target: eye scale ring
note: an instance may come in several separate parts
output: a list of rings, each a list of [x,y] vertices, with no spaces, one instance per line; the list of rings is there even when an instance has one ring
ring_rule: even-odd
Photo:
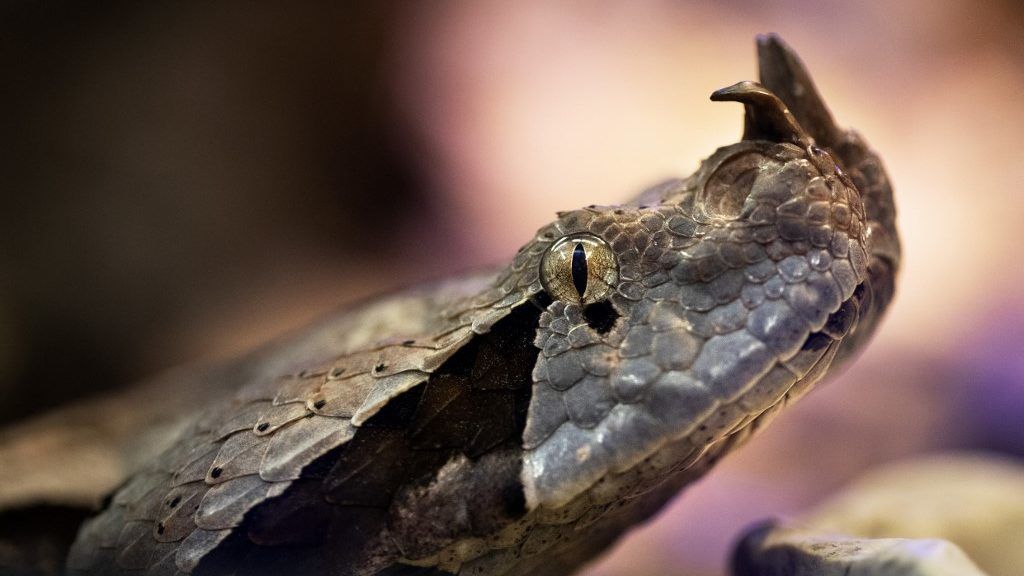
[[[588,305],[607,299],[618,283],[618,265],[614,254],[608,244],[595,235],[584,233],[564,237],[552,244],[542,258],[540,265],[540,278],[544,289],[552,299],[584,305]]]

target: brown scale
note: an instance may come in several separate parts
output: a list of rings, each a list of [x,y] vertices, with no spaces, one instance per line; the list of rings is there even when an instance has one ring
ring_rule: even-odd
[[[230,566],[247,574],[271,574],[286,568],[288,573],[319,572],[334,566],[370,566],[375,553],[392,556],[398,551],[381,544],[382,530],[397,526],[391,538],[426,551],[445,542],[416,541],[416,527],[404,510],[421,502],[423,489],[443,466],[457,456],[467,460],[460,481],[494,486],[496,473],[507,488],[494,492],[474,508],[471,520],[479,530],[489,530],[526,512],[518,477],[520,441],[530,399],[531,371],[539,351],[533,344],[540,309],[527,302],[494,325],[488,333],[474,337],[438,369],[427,382],[400,395],[358,429],[352,440],[306,467],[301,476],[280,496],[269,500],[249,511],[241,527],[212,555],[200,563],[196,574],[216,574]],[[389,568],[388,575],[441,573],[412,567]],[[460,515],[431,505],[442,523]]]

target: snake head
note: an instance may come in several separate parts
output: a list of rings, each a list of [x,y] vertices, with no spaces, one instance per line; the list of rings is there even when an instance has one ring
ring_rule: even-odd
[[[635,497],[705,468],[764,424],[783,406],[805,393],[829,370],[837,356],[847,357],[871,332],[889,300],[899,257],[891,190],[880,162],[857,135],[837,127],[800,61],[776,36],[758,39],[761,83],[742,82],[715,92],[711,100],[740,102],[745,106],[744,138],[713,153],[692,176],[647,190],[625,206],[592,207],[562,214],[521,251],[519,274],[531,281],[536,264],[544,300],[535,345],[541,350],[533,374],[534,385],[523,439],[524,457],[522,480],[530,507],[587,509]]]
[[[712,100],[738,101],[746,107],[743,138],[714,152],[690,178],[668,181],[619,206],[594,206],[561,214],[526,244],[503,272],[474,274],[369,302],[265,352],[211,371],[194,385],[223,377],[240,385],[232,396],[187,420],[183,433],[120,488],[100,515],[84,524],[67,560],[72,572],[279,573],[406,573],[406,568],[466,573],[555,573],[586,559],[628,526],[644,518],[804,393],[869,337],[891,297],[900,254],[890,185],[878,159],[857,134],[837,127],[799,60],[779,39],[759,39],[760,83],[742,82],[714,93]]]

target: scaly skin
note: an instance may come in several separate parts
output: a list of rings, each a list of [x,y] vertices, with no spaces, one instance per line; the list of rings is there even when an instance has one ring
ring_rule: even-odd
[[[762,85],[744,82],[715,93],[712,99],[744,102],[747,120],[743,141],[717,150],[689,179],[669,181],[620,206],[590,207],[566,213],[538,232],[505,269],[381,300],[342,316],[287,346],[245,361],[245,382],[232,397],[205,410],[165,452],[155,456],[114,494],[104,511],[83,526],[69,556],[68,571],[78,574],[562,574],[589,560],[631,525],[645,518],[825,376],[836,358],[846,358],[869,337],[892,295],[899,254],[891,191],[878,159],[855,134],[836,128],[799,61],[777,38],[759,40]],[[553,242],[581,233],[609,247],[618,272],[608,295],[594,302],[553,299],[543,288],[540,261]],[[401,303],[402,318],[373,326],[373,318],[393,316]],[[576,268],[564,274],[580,283]]]

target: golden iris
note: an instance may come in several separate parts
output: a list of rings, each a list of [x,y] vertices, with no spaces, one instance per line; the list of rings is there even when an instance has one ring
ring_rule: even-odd
[[[606,299],[613,290],[618,281],[618,265],[614,254],[609,246],[601,239],[591,234],[579,234],[561,238],[552,245],[543,256],[540,266],[540,277],[544,289],[553,299],[587,305]]]

